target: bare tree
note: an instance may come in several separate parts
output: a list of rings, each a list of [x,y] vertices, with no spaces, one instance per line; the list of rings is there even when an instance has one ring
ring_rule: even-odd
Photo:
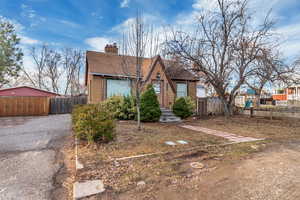
[[[135,77],[135,93],[137,112],[137,116],[138,130],[141,130],[140,115],[140,96],[143,85],[141,68],[145,57],[152,57],[158,53],[159,47],[159,33],[155,32],[153,26],[145,24],[145,22],[141,14],[137,12],[137,15],[134,20],[131,24],[127,24],[129,29],[125,31],[123,35],[121,48],[122,52],[122,64],[121,62],[123,73],[130,77]],[[133,72],[130,69],[133,63],[134,62],[135,67],[135,72]],[[134,56],[135,61],[133,61],[133,58],[127,56]]]
[[[30,54],[34,62],[34,67],[29,69],[24,66],[22,68],[22,74],[19,78],[22,82],[32,86],[38,88],[57,93],[62,93],[66,95],[78,95],[83,91],[83,87],[80,83],[84,61],[84,56],[82,51],[70,48],[66,48],[60,51],[52,48],[46,45],[42,45],[42,47],[38,48],[32,48]]]
[[[269,20],[267,15],[262,25],[257,27],[253,27],[250,14],[248,8],[248,0],[237,0],[216,0],[216,9],[203,11],[199,15],[195,29],[193,34],[180,31],[173,31],[173,35],[166,43],[166,51],[179,56],[194,67],[194,71],[203,73],[208,83],[213,86],[215,91],[224,104],[225,115],[229,116],[233,114],[234,100],[240,87],[244,84],[248,77],[252,75],[257,66],[252,64],[256,61],[260,50],[270,46],[271,42],[273,22]]]
[[[49,89],[46,85],[44,79],[44,74],[46,66],[46,59],[48,52],[48,47],[45,45],[44,45],[38,50],[34,47],[31,49],[30,54],[34,62],[34,68],[30,70],[29,70],[24,66],[22,67],[22,71],[24,75],[23,77],[27,80],[27,82],[33,86],[40,89]]]
[[[65,48],[63,51],[63,66],[65,73],[66,79],[64,93],[65,95],[69,94],[72,96],[80,94],[81,90],[80,77],[82,74],[84,55],[81,50],[78,50],[69,48]]]
[[[49,89],[53,92],[58,93],[60,92],[59,81],[63,71],[62,70],[60,67],[61,61],[61,54],[58,52],[54,50],[47,50],[46,58],[46,62],[44,74],[44,80],[48,78],[48,79],[50,83],[46,85],[51,88]]]
[[[62,71],[60,69],[60,65],[61,57],[60,53],[50,48],[46,45],[44,43],[40,49],[36,49],[35,47],[32,48],[30,54],[35,64],[33,69],[30,70],[26,69],[23,65],[22,71],[24,75],[24,77],[28,80],[29,84],[30,84],[37,88],[59,93],[59,82]]]
[[[257,58],[253,64],[255,69],[251,76],[247,77],[245,81],[246,85],[250,88],[255,91],[257,106],[260,104],[259,100],[262,92],[266,85],[272,85],[275,83],[280,82],[284,83],[288,85],[293,82],[293,76],[295,72],[295,67],[285,64],[278,51],[275,52],[271,49],[261,49],[257,56]]]

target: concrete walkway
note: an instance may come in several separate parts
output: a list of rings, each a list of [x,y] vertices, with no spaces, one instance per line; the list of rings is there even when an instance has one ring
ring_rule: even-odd
[[[198,126],[186,125],[181,126],[181,127],[196,131],[202,132],[207,134],[216,136],[221,137],[227,139],[232,142],[236,142],[238,143],[243,142],[247,142],[263,140],[264,139],[259,139],[251,137],[240,136],[235,134],[215,130],[201,127]]]

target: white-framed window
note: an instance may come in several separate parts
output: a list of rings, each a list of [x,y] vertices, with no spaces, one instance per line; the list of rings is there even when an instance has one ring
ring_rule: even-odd
[[[130,80],[122,79],[123,80],[117,79],[107,79],[107,98],[111,97],[112,96],[118,95],[123,96],[127,96],[131,95],[131,87]]]
[[[187,95],[187,84],[185,83],[178,83],[176,84],[177,88],[177,97],[186,97]]]
[[[197,94],[196,92],[197,96],[197,97],[202,98],[206,97],[206,91],[205,87],[201,85],[197,85],[197,92],[196,90]]]
[[[161,88],[160,82],[155,82],[154,84],[153,82],[153,87],[156,94],[160,94],[160,86]]]

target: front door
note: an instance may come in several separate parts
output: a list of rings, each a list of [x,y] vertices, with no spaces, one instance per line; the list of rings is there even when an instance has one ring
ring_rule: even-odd
[[[160,105],[160,107],[164,107],[164,81],[162,80],[153,80],[152,83],[156,94]]]

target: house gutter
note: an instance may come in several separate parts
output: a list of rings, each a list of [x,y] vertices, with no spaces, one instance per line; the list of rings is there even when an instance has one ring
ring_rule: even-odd
[[[98,73],[92,72],[88,74],[99,76],[106,76],[115,77],[130,78],[137,78],[134,76],[129,76],[117,74],[112,74]]]

